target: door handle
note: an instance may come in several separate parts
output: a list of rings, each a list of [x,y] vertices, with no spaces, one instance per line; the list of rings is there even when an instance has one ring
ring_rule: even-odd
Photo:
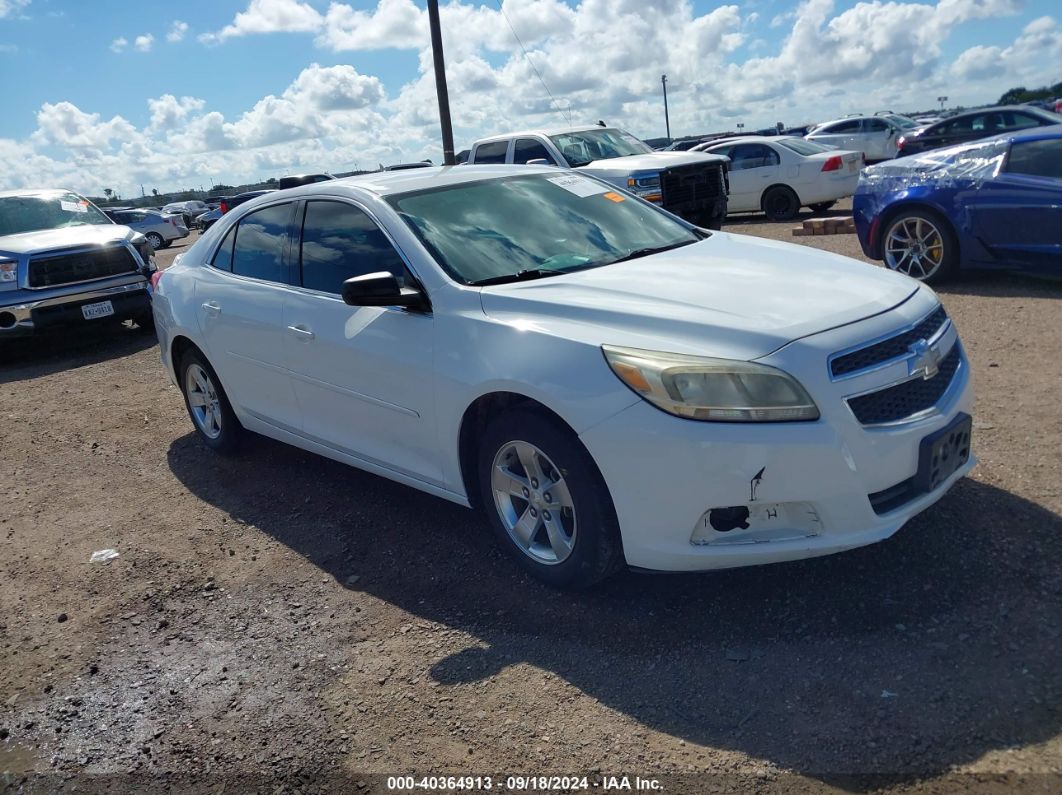
[[[287,327],[289,331],[293,333],[297,337],[302,340],[307,341],[313,340],[315,336],[314,332],[310,329],[301,325],[293,325]]]
[[[213,301],[207,301],[202,304],[202,308],[211,316],[217,316],[221,311],[221,306],[217,303]]]

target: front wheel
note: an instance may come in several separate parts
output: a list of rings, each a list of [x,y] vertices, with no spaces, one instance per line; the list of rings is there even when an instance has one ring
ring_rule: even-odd
[[[219,453],[226,455],[236,452],[242,439],[244,431],[237,418],[214,370],[202,355],[195,348],[184,353],[178,369],[179,380],[189,414],[200,438],[207,446]]]
[[[796,217],[800,208],[800,202],[795,192],[787,186],[775,186],[768,189],[764,194],[762,200],[762,207],[768,219],[772,221],[789,221]]]
[[[951,276],[957,267],[958,257],[958,246],[953,233],[948,225],[935,215],[922,210],[909,210],[899,214],[888,223],[884,233],[882,246],[884,263],[889,268],[929,284],[937,284]]]
[[[502,415],[489,424],[481,440],[479,455],[479,481],[482,503],[500,543],[527,572],[552,586],[566,588],[585,588],[599,582],[622,567],[624,560],[614,508],[603,479],[589,454],[567,427],[536,412],[519,410]]]

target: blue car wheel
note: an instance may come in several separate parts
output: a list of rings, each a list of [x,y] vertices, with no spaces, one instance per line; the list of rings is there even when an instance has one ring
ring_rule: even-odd
[[[882,243],[883,258],[886,266],[920,281],[932,284],[940,282],[950,276],[955,269],[958,257],[957,243],[951,229],[939,218],[927,212],[919,210],[907,210],[891,219],[884,232]]]

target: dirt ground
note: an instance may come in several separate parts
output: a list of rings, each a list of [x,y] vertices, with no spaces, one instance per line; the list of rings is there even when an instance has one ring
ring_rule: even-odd
[[[472,512],[371,475],[259,438],[237,459],[219,459],[196,441],[179,394],[162,371],[154,338],[131,328],[110,328],[0,347],[0,778],[13,791],[387,792],[387,775],[493,775],[493,789],[505,789],[507,774],[586,776],[589,789],[604,789],[606,775],[657,778],[667,792],[974,791],[1058,792],[1062,787],[1062,421],[1058,408],[1062,346],[1062,283],[978,272],[940,290],[972,360],[978,395],[974,434],[980,466],[942,501],[885,543],[825,559],[692,576],[625,574],[589,593],[557,593],[525,577],[493,546],[484,521]],[[860,256],[855,237],[790,238],[789,227],[753,218],[727,228]],[[110,563],[89,563],[93,551],[117,549]]]

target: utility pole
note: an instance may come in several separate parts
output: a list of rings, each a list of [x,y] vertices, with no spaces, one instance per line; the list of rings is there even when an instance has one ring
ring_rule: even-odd
[[[670,143],[671,139],[667,95],[667,74],[662,74],[661,79],[663,90],[664,107],[665,113],[666,135]]]
[[[431,38],[443,144],[443,163],[448,166],[456,165],[451,120],[445,71],[444,57],[439,18],[438,0],[427,0]]]

